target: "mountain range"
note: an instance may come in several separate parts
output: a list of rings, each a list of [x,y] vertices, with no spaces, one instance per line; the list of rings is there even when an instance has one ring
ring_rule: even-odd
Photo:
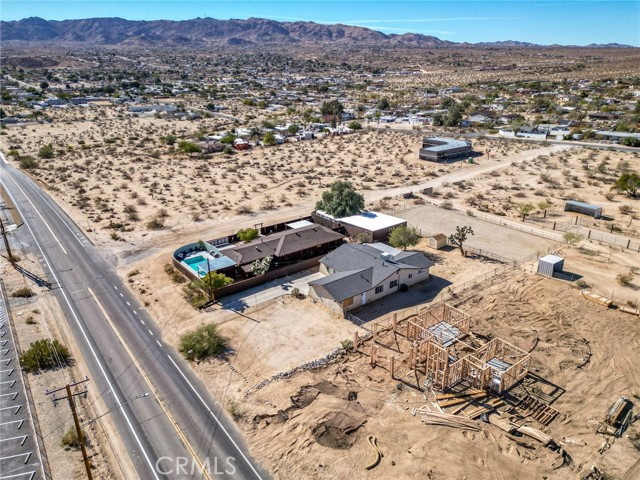
[[[467,46],[471,44],[460,44],[425,35],[413,33],[397,34],[388,34],[362,27],[338,24],[320,24],[312,22],[279,22],[274,20],[257,18],[220,20],[209,18],[200,18],[178,21],[165,20],[143,21],[133,21],[120,18],[95,18],[75,20],[49,21],[36,16],[20,20],[0,22],[0,42],[15,41],[61,43],[80,43],[92,45],[200,46],[215,45],[246,45],[272,43],[287,44],[385,45],[393,46],[442,47],[460,45]],[[535,47],[539,45],[514,40],[473,44],[482,47]],[[620,48],[629,46],[616,44],[592,45],[588,47],[611,48]]]

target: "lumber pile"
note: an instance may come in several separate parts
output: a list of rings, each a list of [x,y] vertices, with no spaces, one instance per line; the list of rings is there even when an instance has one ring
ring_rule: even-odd
[[[447,427],[463,429],[474,431],[480,431],[481,429],[477,422],[461,416],[444,413],[422,411],[424,412],[420,412],[423,423],[430,425],[447,426]]]
[[[611,299],[594,294],[587,290],[581,290],[581,295],[588,300],[603,306],[610,308],[613,303]]]
[[[529,395],[527,395],[515,406],[527,416],[530,416],[543,425],[548,426],[555,418],[559,413],[557,410],[544,402],[537,399]]]
[[[469,410],[463,413],[469,418],[474,419],[480,418],[483,414],[491,412],[505,405],[505,403],[502,399],[498,398],[493,398],[488,401],[480,403],[481,404]]]

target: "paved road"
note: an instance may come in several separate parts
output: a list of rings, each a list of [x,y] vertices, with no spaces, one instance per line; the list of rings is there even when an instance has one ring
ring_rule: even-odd
[[[143,479],[214,478],[256,479],[268,477],[251,458],[232,422],[177,353],[163,342],[161,332],[153,320],[135,300],[107,261],[58,206],[29,177],[0,160],[0,178],[26,223],[13,233],[24,249],[37,255],[47,277],[55,286],[54,290],[89,369],[91,400],[101,396],[126,447],[139,477]],[[146,391],[152,393],[148,398],[134,401],[130,400]],[[180,469],[176,462],[185,462],[186,466]],[[208,473],[202,474],[202,468],[208,465]]]

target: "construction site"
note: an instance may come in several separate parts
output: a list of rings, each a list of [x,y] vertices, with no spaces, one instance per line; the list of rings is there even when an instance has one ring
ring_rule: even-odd
[[[528,478],[625,479],[638,478],[640,442],[637,411],[639,366],[632,358],[638,354],[637,318],[602,305],[596,306],[567,285],[522,272],[469,296],[433,305],[403,319],[395,313],[353,334],[346,352],[319,368],[303,369],[246,392],[237,418],[254,446],[263,453],[276,478],[326,478],[361,471],[355,478],[509,479]],[[277,445],[280,438],[292,439],[285,445]]]

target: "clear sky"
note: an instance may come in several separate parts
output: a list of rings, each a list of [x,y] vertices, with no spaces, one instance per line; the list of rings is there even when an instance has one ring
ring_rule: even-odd
[[[470,42],[514,40],[545,44],[564,44],[583,45],[591,43],[618,43],[640,46],[640,0],[601,1],[597,0],[421,0],[352,0],[348,1],[328,0],[253,0],[202,0],[198,1],[182,0],[86,0],[82,1],[66,0],[0,0],[0,19],[15,20],[33,16],[54,20],[100,17],[118,17],[134,20],[148,20],[165,19],[181,20],[199,17],[211,17],[221,19],[258,17],[286,21],[306,20],[321,23],[340,23],[367,27],[389,33],[416,32],[456,42]]]

